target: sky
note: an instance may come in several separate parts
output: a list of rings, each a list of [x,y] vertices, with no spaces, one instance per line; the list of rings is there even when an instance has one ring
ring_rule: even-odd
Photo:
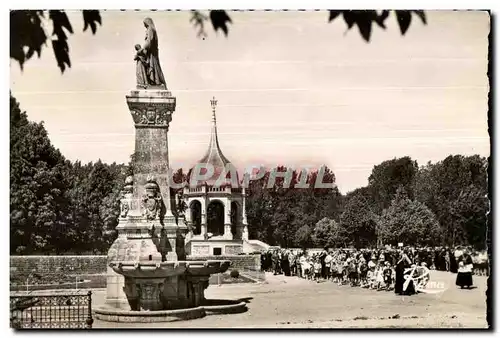
[[[44,122],[52,143],[70,160],[126,163],[134,149],[134,125],[124,97],[135,87],[134,45],[144,40],[143,19],[148,15],[154,20],[159,38],[160,60],[169,90],[177,97],[177,105],[169,131],[169,156],[172,167],[190,167],[203,156],[208,146],[211,120],[210,98],[216,96],[219,143],[225,156],[239,168],[252,164],[281,165],[326,165],[334,171],[339,189],[344,193],[365,185],[374,165],[396,157],[410,156],[420,164],[439,161],[451,154],[490,156],[487,127],[488,93],[487,63],[489,20],[487,12],[427,11],[427,26],[415,17],[406,36],[401,36],[395,17],[388,18],[386,31],[374,26],[370,43],[365,42],[355,27],[349,31],[340,17],[328,25],[326,12],[232,12],[228,38],[214,31],[208,21],[206,39],[198,38],[188,12],[128,12],[109,11],[101,13],[103,24],[94,35],[84,30],[80,11],[69,14],[75,32],[69,39],[72,67],[61,75],[51,49],[45,48],[40,59],[28,60],[22,72],[17,62],[11,61],[10,70],[11,91],[31,120]]]

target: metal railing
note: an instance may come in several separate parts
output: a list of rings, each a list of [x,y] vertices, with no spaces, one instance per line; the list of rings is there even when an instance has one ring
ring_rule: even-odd
[[[91,301],[92,303],[92,291],[85,292],[84,290],[54,294],[43,294],[34,292],[28,293],[15,292],[10,294],[10,319],[11,327],[15,329],[91,329],[93,323]]]

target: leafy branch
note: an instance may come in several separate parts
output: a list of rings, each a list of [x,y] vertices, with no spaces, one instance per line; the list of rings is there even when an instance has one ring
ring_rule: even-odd
[[[69,54],[68,34],[73,34],[73,29],[65,10],[12,10],[10,14],[10,30],[11,34],[10,45],[10,57],[18,62],[22,70],[24,64],[36,54],[41,57],[42,50],[49,39],[58,65],[62,73],[72,65]],[[328,14],[328,23],[341,17],[347,25],[348,31],[356,25],[364,41],[369,42],[372,32],[372,26],[377,26],[386,30],[386,21],[392,11],[395,14],[402,35],[405,35],[409,28],[414,14],[425,24],[427,23],[425,11],[417,10],[397,10],[391,11],[387,10],[378,11],[374,10],[330,10]],[[225,36],[229,36],[229,24],[234,23],[226,10],[212,10],[206,15],[197,10],[192,10],[190,21],[198,31],[196,36],[205,39],[207,35],[205,23],[209,20],[215,32],[222,31]],[[101,16],[99,10],[83,10],[84,32],[90,29],[94,35],[97,31],[97,26],[102,24]],[[52,23],[53,30],[51,36],[46,33],[45,24],[47,20]]]
[[[58,66],[62,72],[71,67],[71,63],[69,55],[68,37],[66,33],[73,34],[73,29],[71,24],[65,11],[61,10],[51,10],[47,11],[39,10],[14,10],[10,12],[10,57],[18,62],[22,70],[25,62],[32,58],[35,53],[40,57],[44,46],[47,46],[47,40],[51,40],[52,47]],[[101,18],[99,10],[82,10],[85,32],[89,27],[94,35],[97,30],[97,24],[101,25]],[[46,33],[44,22],[47,16],[48,11],[48,20],[52,23],[53,31],[49,37]]]

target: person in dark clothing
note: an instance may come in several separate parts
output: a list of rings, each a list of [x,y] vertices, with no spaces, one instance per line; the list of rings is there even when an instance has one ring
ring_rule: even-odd
[[[442,249],[440,253],[440,271],[447,271],[447,265],[446,250],[444,249]],[[449,263],[449,260],[448,261]]]
[[[363,254],[363,256],[366,262],[370,261],[371,255],[372,254],[368,251],[365,251]]]
[[[456,285],[461,287],[462,288],[466,287],[469,289],[473,284],[472,276],[473,262],[471,256],[466,253],[462,255],[462,256],[458,266],[459,266],[457,275],[456,280]]]
[[[450,251],[449,249],[450,263],[450,271],[453,273],[457,273],[458,266],[455,255],[454,254],[451,249]]]
[[[416,293],[414,279],[412,278],[416,277],[416,269],[415,271],[416,265],[412,264],[409,268],[404,268],[407,270],[404,274],[404,276],[408,276],[407,279],[403,276],[404,280],[403,286],[402,295],[412,295]]]
[[[439,257],[440,257],[438,248],[434,250],[434,255],[433,259],[435,270],[440,271],[440,261]]]
[[[272,255],[272,267],[274,275],[276,275],[281,274],[281,270],[280,266],[281,260],[280,256],[281,256],[277,249],[275,250]]]
[[[286,253],[282,256],[281,263],[281,267],[284,275],[286,276],[290,276],[290,264],[288,256],[288,253]]]
[[[427,252],[426,263],[429,269],[431,268],[433,264],[433,260],[434,252],[430,249],[428,249]]]
[[[328,278],[327,277],[327,272],[325,260],[327,253],[323,251],[320,255],[319,257],[321,265],[321,277],[324,279]]]
[[[405,269],[409,268],[411,264],[411,262],[406,253],[402,252],[400,252],[400,257],[397,263],[396,262],[395,275],[396,273],[395,280],[395,293],[400,295],[404,294],[404,289],[403,291],[405,281],[404,277],[405,271]]]

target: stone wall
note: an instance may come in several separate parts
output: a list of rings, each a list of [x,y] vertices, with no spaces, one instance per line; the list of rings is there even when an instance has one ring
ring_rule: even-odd
[[[75,275],[84,274],[97,274],[106,273],[107,265],[107,256],[10,256],[10,269],[11,275],[14,274],[22,276],[27,276],[31,273],[37,273],[42,275],[46,275],[55,273],[59,273]]]
[[[253,254],[251,255],[236,255],[206,256],[188,256],[186,260],[231,260],[231,265],[229,270],[236,269],[244,271],[244,270],[257,271],[261,271],[261,259],[259,254]]]
[[[33,276],[37,275],[41,277],[35,284],[49,284],[61,282],[61,277],[65,276],[65,282],[74,278],[79,277],[84,280],[89,281],[81,285],[82,288],[106,288],[107,256],[10,256],[10,277],[12,290],[23,289],[27,279],[33,280]],[[228,271],[236,269],[241,273],[246,275],[254,280],[260,280],[263,278],[260,273],[261,265],[260,255],[235,255],[213,256],[201,256],[194,257],[188,256],[187,260],[229,260],[232,262]],[[33,285],[31,289],[37,289],[44,288]],[[71,284],[69,286],[61,285],[60,288],[73,287]],[[31,284],[35,282],[28,282]]]
[[[10,256],[10,271],[11,289],[14,290],[21,288],[25,289],[25,286],[21,286],[28,280],[31,289],[40,289],[51,288],[40,285],[64,283],[57,288],[63,288],[74,287],[70,284],[66,286],[66,282],[71,281],[78,277],[88,282],[81,284],[81,288],[102,288],[106,287],[107,256]]]
[[[220,275],[229,275],[232,270],[237,270],[241,276],[244,276],[249,283],[261,282],[265,281],[265,273],[261,271],[261,254],[252,254],[250,255],[224,255],[216,256],[212,255],[208,256],[188,256],[187,259],[192,261],[197,260],[230,260],[231,264],[228,270]],[[220,284],[221,279],[217,278],[219,274],[215,274],[210,277],[209,282],[211,284]],[[223,284],[227,282],[232,283],[231,279],[222,278],[222,282]]]

